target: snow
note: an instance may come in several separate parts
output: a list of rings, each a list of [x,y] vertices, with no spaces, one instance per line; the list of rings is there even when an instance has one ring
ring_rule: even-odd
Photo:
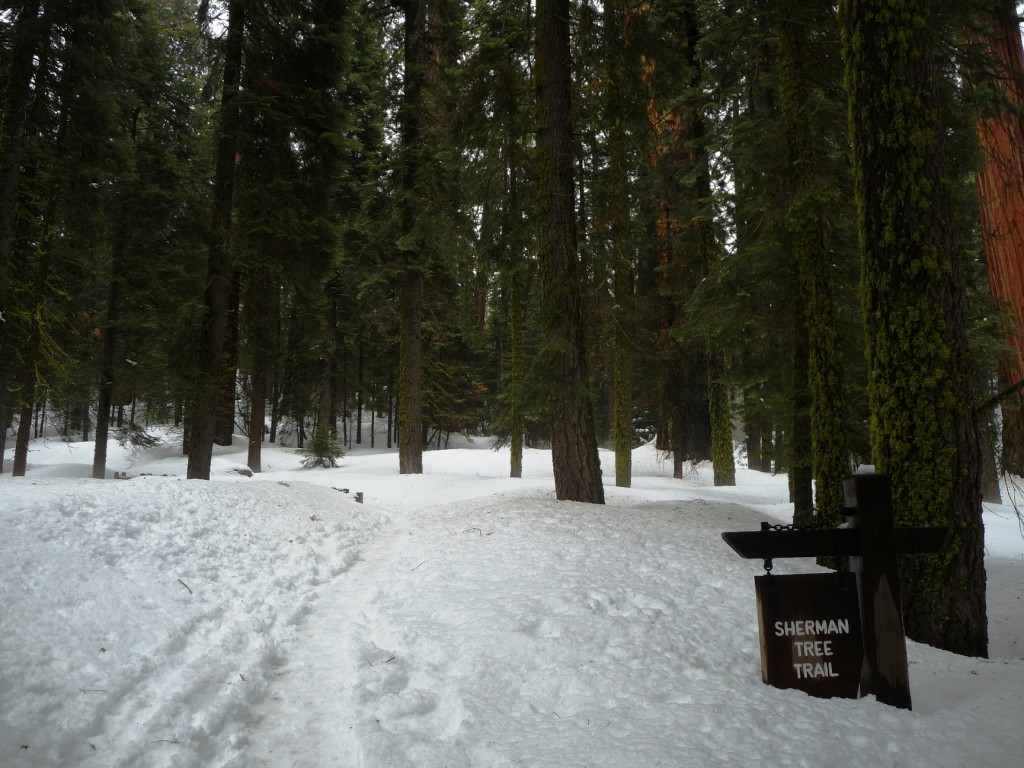
[[[245,438],[216,453],[212,482],[184,480],[185,462],[171,437],[159,448],[133,453],[110,443],[109,476],[124,471],[131,480],[89,480],[93,444],[37,440],[25,478],[0,477],[0,766],[303,768],[346,766],[421,768],[724,766],[898,766],[996,768],[1017,765],[1024,750],[1024,545],[1009,488],[1003,505],[985,505],[991,659],[967,658],[908,642],[913,711],[895,709],[868,698],[824,700],[762,684],[753,585],[762,564],[741,559],[721,540],[721,532],[792,519],[785,478],[740,469],[736,488],[713,488],[710,467],[700,466],[678,481],[650,445],[635,452],[633,488],[606,487],[606,506],[554,501],[549,452],[527,450],[522,480],[508,478],[509,455],[482,439],[425,454],[423,475],[398,475],[395,453],[356,448],[334,469],[304,469],[294,449],[266,445],[263,474],[244,478]],[[807,559],[776,562],[779,574],[820,571]],[[613,458],[601,453],[608,475]]]

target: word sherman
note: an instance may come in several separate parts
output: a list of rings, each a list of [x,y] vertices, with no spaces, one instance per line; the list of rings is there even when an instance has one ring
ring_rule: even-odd
[[[850,634],[850,625],[848,619],[839,619],[837,620],[810,620],[776,621],[774,625],[776,637],[791,636],[810,636],[826,634]]]

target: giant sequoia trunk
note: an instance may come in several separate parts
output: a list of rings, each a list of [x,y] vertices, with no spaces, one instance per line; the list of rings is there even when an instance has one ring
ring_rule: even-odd
[[[974,416],[964,312],[965,273],[956,244],[945,164],[938,84],[942,76],[936,64],[937,23],[930,0],[843,0],[840,4],[861,242],[873,458],[880,472],[891,475],[894,507],[898,524],[949,525],[951,534],[939,556],[909,558],[903,563],[905,628],[912,638],[960,653],[984,656],[988,651],[977,431]]]
[[[1024,119],[1019,110],[1024,108],[1024,52],[1014,3],[1004,0],[993,13],[991,37],[981,43],[989,51],[998,78],[995,84],[1011,108],[980,117],[978,131],[984,152],[984,166],[976,176],[990,290],[1010,307],[1011,324],[1007,331],[1007,340],[1012,352],[1001,361],[1000,376],[1003,389],[1010,390],[1024,382],[1024,328],[1020,325],[1024,314]],[[1002,470],[1018,475],[1024,474],[1024,389],[1017,389],[1003,400],[1003,445]]]
[[[556,498],[596,503],[604,503],[586,353],[582,279],[576,241],[572,141],[571,104],[570,96],[572,85],[569,28],[570,0],[538,0],[536,10],[536,40],[538,203],[539,234],[538,253],[543,350],[550,389],[552,452]]]

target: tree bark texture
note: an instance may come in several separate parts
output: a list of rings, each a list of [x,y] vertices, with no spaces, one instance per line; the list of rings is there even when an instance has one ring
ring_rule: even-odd
[[[1001,386],[1006,389],[1024,380],[1024,328],[1021,324],[1024,313],[1024,120],[1018,110],[1002,109],[993,114],[983,114],[978,121],[978,132],[984,155],[984,166],[976,176],[990,292],[1005,303],[1010,311],[1006,339],[1013,352],[1001,360],[1000,371]],[[990,37],[979,42],[991,57],[996,86],[1011,108],[1024,109],[1024,49],[1014,3],[1003,0],[993,12]],[[1018,475],[1024,474],[1024,390],[1003,400],[1003,470]]]
[[[909,558],[902,564],[905,627],[912,638],[966,655],[986,655],[987,637],[978,442],[966,336],[964,271],[955,241],[949,188],[943,154],[936,48],[937,23],[930,0],[842,0],[840,10],[862,253],[862,285],[866,327],[872,453],[879,471],[891,477],[897,525],[949,525],[951,533],[940,555]]]
[[[423,244],[416,235],[418,218],[422,212],[419,197],[420,158],[423,150],[423,93],[427,62],[427,53],[424,27],[426,10],[424,0],[405,0],[405,66],[400,119],[402,162],[402,232],[407,244],[401,256],[398,278],[399,339],[398,408],[397,417],[399,468],[400,474],[421,474],[423,470],[422,403],[423,392],[422,327],[424,276],[421,263],[424,259]]]
[[[571,106],[572,77],[569,28],[570,0],[538,0],[536,10],[536,40],[538,203],[540,233],[538,247],[543,354],[550,376],[550,399],[552,422],[552,456],[557,499],[604,504],[586,352],[583,277],[576,243]]]

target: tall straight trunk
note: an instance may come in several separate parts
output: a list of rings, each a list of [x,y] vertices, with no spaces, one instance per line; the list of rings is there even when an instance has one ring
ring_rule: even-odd
[[[996,84],[1010,107],[978,118],[978,132],[984,153],[984,165],[976,177],[990,291],[1011,309],[1006,339],[1012,352],[1002,359],[1000,367],[1000,388],[1007,390],[1024,381],[1024,293],[1024,119],[1019,110],[1024,107],[1024,54],[1015,4],[1010,0],[999,0],[992,11],[990,37],[978,42],[992,57],[997,77]],[[1003,400],[1002,439],[1002,470],[1017,475],[1024,475],[1024,388],[1009,395]]]
[[[588,318],[584,308],[583,277],[577,245],[572,167],[572,113],[571,108],[572,74],[569,50],[569,0],[537,0],[537,109],[538,217],[541,229],[538,250],[544,352],[550,377],[551,449],[556,499],[603,504],[604,498],[587,361],[586,327]]]
[[[10,383],[13,372],[8,364],[13,358],[8,349],[11,319],[10,283],[14,252],[14,237],[16,222],[16,202],[19,188],[24,126],[32,93],[33,61],[36,50],[45,35],[45,18],[40,17],[41,2],[25,2],[17,16],[13,31],[12,53],[3,94],[4,111],[0,139],[0,474],[4,469],[4,460],[8,432],[14,409]]]
[[[52,238],[57,208],[57,192],[53,191],[48,203],[42,224],[44,235],[38,249],[38,261],[34,278],[32,298],[34,307],[27,344],[23,354],[24,362],[24,379],[19,394],[21,401],[20,415],[12,471],[13,476],[25,476],[27,469],[28,450],[32,435],[32,426],[38,381],[37,370],[41,362],[46,297],[47,283],[50,273]]]
[[[714,340],[709,340],[708,357],[708,392],[709,418],[711,425],[711,452],[713,464],[713,482],[715,486],[736,486],[736,475],[734,449],[732,435],[732,405],[730,399],[730,388],[723,380],[726,369],[725,355],[714,346]]]
[[[801,419],[793,435],[801,472],[795,514],[803,523],[832,527],[842,522],[844,502],[842,482],[849,473],[845,412],[844,379],[833,280],[830,273],[831,251],[827,236],[829,210],[834,194],[831,187],[822,188],[816,145],[821,142],[813,130],[807,105],[809,98],[806,25],[798,12],[807,5],[796,0],[781,0],[778,33],[779,102],[788,149],[787,204],[785,227],[797,272],[795,302],[802,307],[805,321],[798,344],[808,348],[799,354],[799,364],[808,366],[806,372],[797,372],[807,392],[798,391],[800,409],[810,409]],[[811,477],[805,469],[808,461],[813,468],[814,496],[811,500]]]
[[[115,271],[109,289],[106,321],[103,328],[95,439],[95,444],[92,471],[92,477],[96,479],[105,479],[110,416],[115,382],[115,354],[119,328],[120,280]]]
[[[510,465],[510,477],[522,478],[524,437],[526,428],[522,390],[526,364],[525,357],[524,300],[521,282],[524,278],[520,270],[513,270],[509,276],[510,288],[509,292],[510,354],[510,380],[507,392],[509,397]]]
[[[423,276],[418,272],[411,272],[404,276],[399,287],[399,307],[400,323],[397,431],[399,451],[399,470],[401,474],[421,474],[423,470],[422,458],[423,450],[422,427],[422,328]]]
[[[622,0],[605,3],[604,12],[605,45],[611,57],[607,81],[611,93],[605,121],[610,126],[609,165],[612,200],[609,216],[612,257],[612,288],[614,300],[613,310],[612,357],[613,381],[610,410],[612,415],[612,437],[615,455],[615,482],[617,487],[631,487],[633,439],[633,346],[636,340],[634,295],[633,250],[630,240],[630,198],[628,156],[628,138],[624,127],[630,102],[628,89],[636,87],[629,80],[628,53],[622,49],[620,40],[628,38],[627,8]]]
[[[405,64],[400,120],[402,155],[402,232],[406,239],[414,243],[410,249],[402,253],[402,270],[398,278],[399,342],[398,409],[397,419],[399,468],[400,474],[423,474],[422,378],[422,325],[424,277],[420,262],[425,261],[424,244],[416,237],[417,223],[421,210],[419,183],[423,145],[423,90],[427,59],[425,39],[425,0],[405,0]]]
[[[361,331],[357,334],[357,378],[356,405],[355,442],[358,446],[362,444],[363,393],[364,389],[364,352],[363,335]]]
[[[230,252],[230,236],[233,201],[239,106],[238,100],[245,27],[245,0],[230,0],[220,117],[218,128],[213,196],[211,236],[208,257],[203,323],[200,335],[199,390],[190,428],[187,475],[189,479],[209,479],[218,413],[222,398],[225,362],[225,343],[233,275]]]
[[[796,525],[810,525],[814,522],[812,431],[811,408],[811,398],[809,378],[810,350],[807,311],[806,306],[798,300],[794,306],[794,315],[792,383],[793,396],[788,445],[788,474],[790,498],[794,506],[793,518]]]
[[[265,360],[261,355],[254,361],[251,371],[251,380],[250,384],[251,396],[248,429],[247,466],[254,473],[260,473],[262,469],[262,445],[265,426],[267,401],[269,389],[269,378]]]
[[[235,425],[240,309],[240,273],[236,270],[232,270],[228,287],[227,308],[225,323],[224,343],[218,391],[217,413],[213,441],[218,446],[232,446]]]
[[[878,471],[890,475],[897,524],[950,526],[950,534],[940,555],[906,558],[901,567],[906,630],[910,638],[969,655],[987,655],[987,628],[978,442],[965,318],[965,273],[956,241],[943,143],[946,127],[941,122],[940,72],[936,62],[938,21],[930,0],[843,0],[839,3],[862,252],[862,285],[865,314],[872,452]]]
[[[270,323],[278,323],[280,309],[276,298],[275,281],[267,273],[266,269],[258,269],[248,278],[244,303],[247,335],[251,342],[250,385],[250,404],[248,425],[247,466],[254,473],[262,472],[262,446],[267,414],[267,403],[271,390],[269,360],[274,352],[271,340],[274,335]],[[271,410],[271,441],[276,440],[276,409]]]
[[[537,165],[539,237],[538,258],[543,345],[550,382],[552,456],[557,499],[604,504],[604,499],[586,354],[585,331],[588,319],[583,306],[582,274],[576,240],[571,96],[572,86],[569,21],[570,0],[537,0],[536,11]]]
[[[762,442],[764,417],[755,401],[755,397],[748,388],[743,393],[743,418],[746,436],[745,441],[747,457],[747,467],[752,470],[759,471],[765,471],[770,468],[765,460]]]
[[[524,444],[527,426],[525,417],[524,386],[527,373],[526,349],[525,306],[527,301],[529,273],[517,257],[521,258],[520,251],[510,246],[512,257],[510,265],[506,267],[506,279],[508,286],[510,353],[509,383],[507,387],[509,428],[510,432],[510,477],[522,478]],[[506,138],[503,151],[504,162],[508,179],[508,198],[503,217],[502,231],[504,240],[516,244],[517,218],[520,214],[519,159],[517,155],[518,143]],[[510,119],[517,107],[513,99],[506,105]]]
[[[731,397],[725,377],[727,362],[714,335],[706,336],[699,353],[705,364],[706,374],[705,379],[693,382],[703,395],[695,400],[701,406],[693,410],[701,423],[706,421],[707,453],[713,461],[713,481],[716,486],[735,486],[735,468],[732,438]],[[703,278],[708,277],[718,256],[718,244],[709,216],[704,208],[713,195],[707,147],[707,131],[702,113],[704,95],[689,98],[681,132],[687,143],[687,163],[692,166],[694,179],[691,189],[694,211],[688,226],[694,256],[693,260]],[[703,79],[702,62],[698,53],[702,36],[696,2],[688,0],[683,5],[684,50],[690,74],[688,89],[691,94],[702,94]]]

